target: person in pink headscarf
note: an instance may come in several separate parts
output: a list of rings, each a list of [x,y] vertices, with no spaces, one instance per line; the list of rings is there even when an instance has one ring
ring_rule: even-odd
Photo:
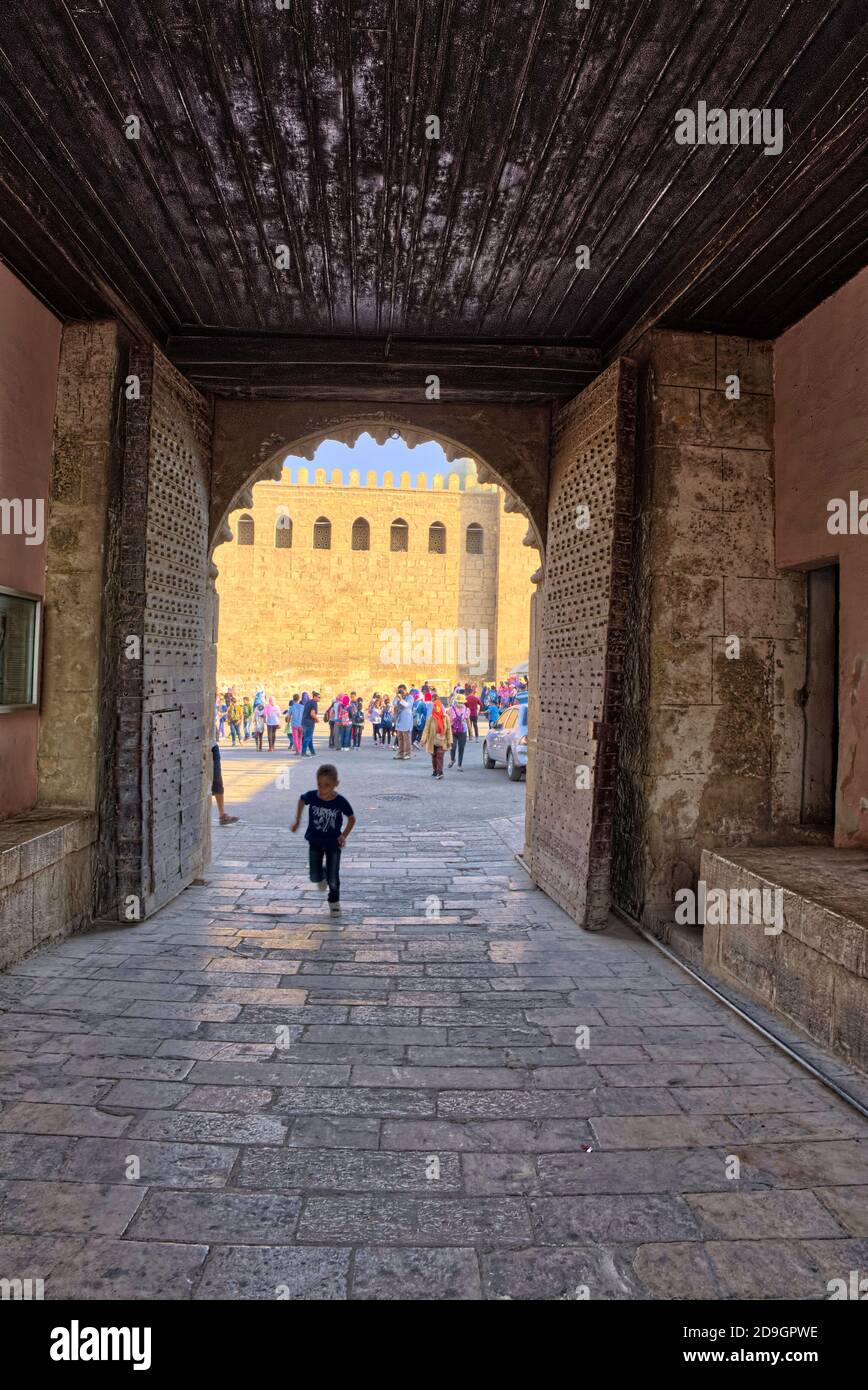
[[[281,712],[280,707],[273,695],[267,697],[265,708],[265,718],[269,753],[275,750],[277,731],[281,721]]]
[[[338,725],[340,736],[339,746],[341,752],[350,748],[352,732],[352,722],[349,707],[351,698],[345,693],[339,697],[338,710]]]

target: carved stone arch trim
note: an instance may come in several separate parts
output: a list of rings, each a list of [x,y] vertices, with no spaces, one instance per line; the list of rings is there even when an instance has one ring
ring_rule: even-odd
[[[498,483],[530,523],[526,543],[540,550],[543,570],[547,506],[550,414],[548,406],[406,404],[363,406],[358,403],[217,400],[215,409],[211,515],[211,547],[220,544],[229,514],[239,506],[245,491],[264,478],[280,479],[284,458],[291,453],[312,461],[319,444],[331,438],[352,447],[363,432],[382,443],[397,433],[412,448],[431,439],[442,445],[449,461],[468,456],[476,458],[479,480]]]

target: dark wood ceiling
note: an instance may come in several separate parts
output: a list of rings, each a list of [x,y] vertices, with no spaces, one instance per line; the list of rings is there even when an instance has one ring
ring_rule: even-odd
[[[570,0],[289,0],[285,11],[272,0],[4,0],[0,16],[0,257],[64,319],[114,314],[156,335],[195,382],[228,394],[323,394],[357,377],[359,392],[401,393],[413,372],[446,363],[445,391],[514,399],[571,394],[608,357],[653,323],[773,337],[852,275],[868,260],[868,0],[590,0],[586,11]],[[712,106],[783,109],[784,152],[769,158],[759,146],[678,145],[674,113],[701,100]],[[574,266],[579,243],[591,247],[590,269]],[[124,137],[129,114],[141,120],[140,140]],[[440,120],[440,139],[425,138],[428,115]],[[274,263],[280,245],[286,246],[287,269]],[[532,355],[533,344],[564,351]]]

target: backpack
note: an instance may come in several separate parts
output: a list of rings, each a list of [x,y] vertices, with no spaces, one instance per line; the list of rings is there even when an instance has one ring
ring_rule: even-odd
[[[381,722],[383,727],[387,728],[391,728],[393,723],[391,708],[383,710]]]

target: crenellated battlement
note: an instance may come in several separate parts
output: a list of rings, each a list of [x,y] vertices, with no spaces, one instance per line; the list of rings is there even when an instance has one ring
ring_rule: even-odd
[[[470,458],[456,461],[467,466],[444,473],[435,473],[429,482],[429,475],[421,472],[414,481],[408,470],[397,475],[387,470],[380,479],[374,470],[367,471],[362,482],[361,470],[336,468],[329,471],[323,468],[312,469],[300,462],[285,462],[282,476],[275,484],[261,483],[256,487],[280,486],[289,483],[299,486],[322,486],[377,489],[381,491],[445,491],[496,494],[499,490],[497,483],[483,483],[478,479],[475,461]]]

